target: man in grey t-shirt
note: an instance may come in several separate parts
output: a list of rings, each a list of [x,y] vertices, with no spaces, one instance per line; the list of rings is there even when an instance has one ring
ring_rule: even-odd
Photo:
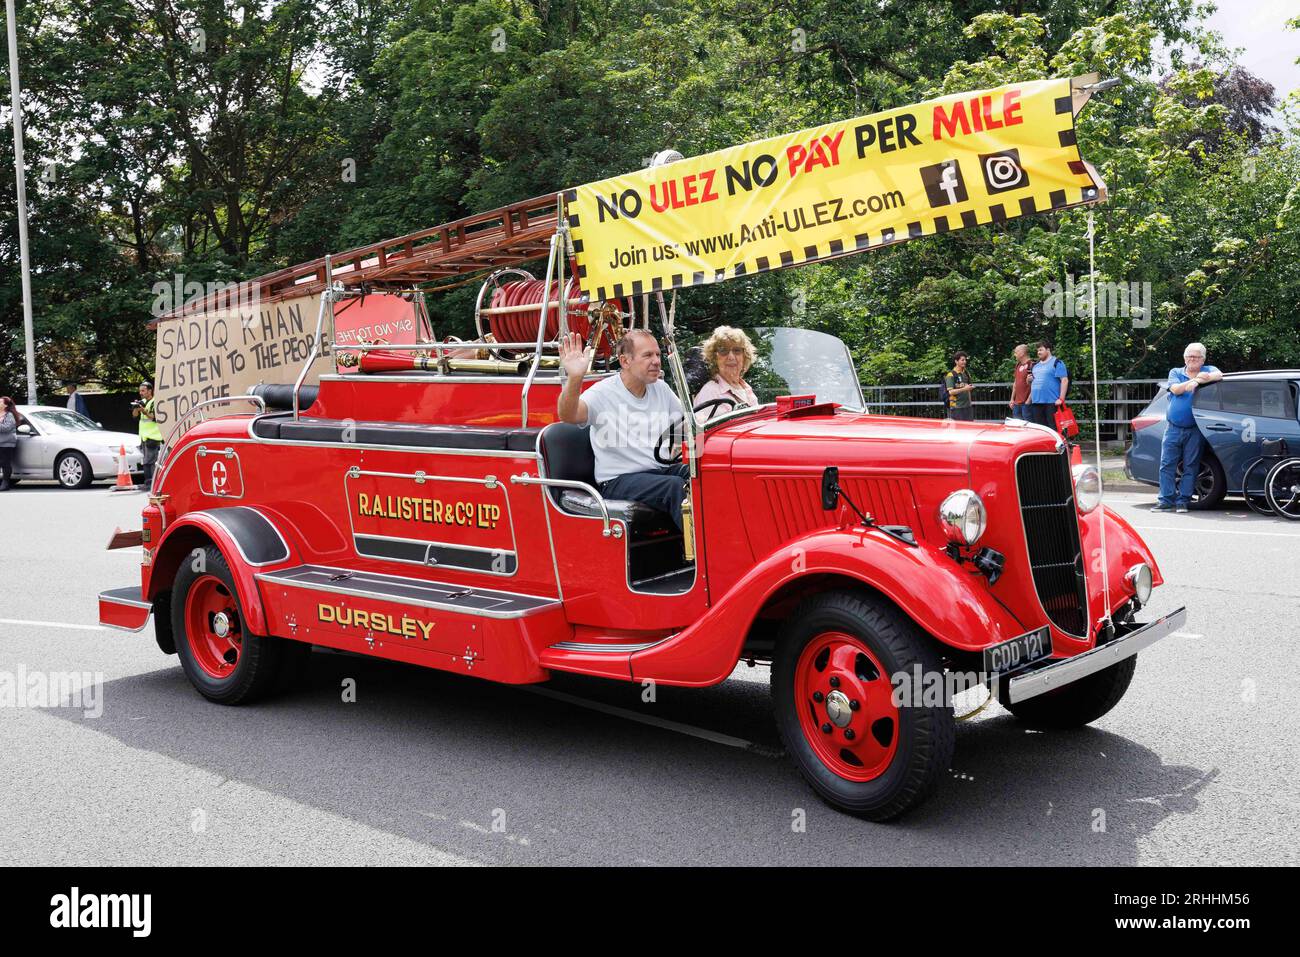
[[[685,496],[690,467],[684,464],[663,467],[652,454],[662,431],[683,416],[682,405],[670,387],[663,381],[660,349],[655,337],[645,330],[631,330],[620,340],[616,352],[621,371],[582,392],[581,387],[588,363],[580,336],[571,333],[560,342],[560,360],[566,376],[557,407],[560,420],[572,424],[590,423],[590,436],[595,459],[595,478],[602,495],[611,499],[636,500],[668,513],[681,529],[681,505]]]

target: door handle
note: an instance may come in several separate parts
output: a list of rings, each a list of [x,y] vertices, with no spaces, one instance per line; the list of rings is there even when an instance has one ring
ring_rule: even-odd
[[[1234,430],[1231,426],[1223,424],[1215,424],[1206,426],[1206,431],[1223,432],[1230,432]]]

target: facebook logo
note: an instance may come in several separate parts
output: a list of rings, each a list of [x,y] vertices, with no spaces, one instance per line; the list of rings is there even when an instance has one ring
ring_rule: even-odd
[[[956,159],[950,159],[938,164],[921,168],[920,172],[931,207],[945,206],[967,201],[968,196],[959,164]]]

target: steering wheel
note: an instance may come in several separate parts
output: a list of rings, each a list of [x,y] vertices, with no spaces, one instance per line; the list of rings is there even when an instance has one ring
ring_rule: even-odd
[[[681,449],[685,438],[683,418],[679,418],[662,431],[652,453],[656,461],[665,466],[675,465],[681,463]],[[738,406],[740,402],[730,397],[716,397],[696,404],[692,409],[692,413],[699,413],[725,404],[729,410]],[[712,418],[714,413],[710,412],[708,418]]]

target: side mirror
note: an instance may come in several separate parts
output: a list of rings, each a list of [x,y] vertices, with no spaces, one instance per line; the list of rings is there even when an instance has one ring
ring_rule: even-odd
[[[826,467],[822,473],[821,486],[822,508],[826,511],[833,511],[837,508],[839,498],[838,467]]]
[[[35,434],[29,423],[23,423],[17,426],[16,431],[17,435],[22,435],[29,436]]]

